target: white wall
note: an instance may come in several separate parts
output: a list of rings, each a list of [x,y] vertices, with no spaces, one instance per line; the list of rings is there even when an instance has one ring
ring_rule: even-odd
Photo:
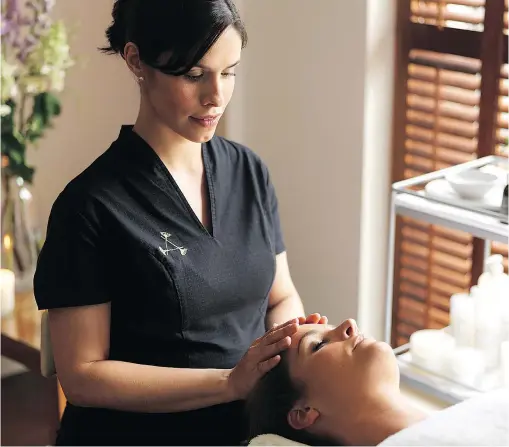
[[[62,0],[56,2],[53,15],[57,19],[63,19],[67,26],[71,28],[71,42],[72,52],[76,57],[76,64],[69,72],[65,89],[61,97],[63,112],[42,142],[38,149],[30,151],[30,159],[36,166],[34,189],[41,223],[45,227],[51,206],[58,194],[70,180],[78,174],[105,150],[118,134],[121,124],[135,121],[138,104],[137,86],[121,58],[103,55],[96,49],[106,43],[104,33],[111,20],[111,12],[113,0]]]
[[[238,0],[248,28],[249,44],[244,53],[235,97],[228,112],[227,135],[247,144],[262,156],[269,166],[277,190],[291,270],[307,311],[325,313],[334,324],[348,317],[357,317],[364,330],[378,337],[382,336],[383,304],[385,289],[385,257],[388,185],[388,172],[392,87],[391,77],[394,0],[318,0]],[[375,13],[380,17],[380,22],[374,21]]]

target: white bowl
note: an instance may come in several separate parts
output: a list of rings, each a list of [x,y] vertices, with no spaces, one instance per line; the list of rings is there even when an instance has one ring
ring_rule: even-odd
[[[446,176],[446,180],[456,193],[460,196],[467,199],[482,199],[496,184],[498,179],[496,175],[479,171],[480,170],[468,170]]]

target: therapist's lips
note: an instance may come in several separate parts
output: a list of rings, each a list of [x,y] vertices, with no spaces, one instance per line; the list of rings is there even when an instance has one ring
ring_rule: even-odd
[[[221,114],[217,114],[219,115],[211,115],[196,117],[191,116],[190,119],[197,124],[198,124],[202,126],[208,128],[216,126],[221,116]]]

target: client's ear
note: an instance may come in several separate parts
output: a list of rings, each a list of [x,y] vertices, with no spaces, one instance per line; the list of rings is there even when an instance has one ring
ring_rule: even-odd
[[[314,424],[319,416],[319,412],[315,409],[307,406],[301,406],[295,405],[290,411],[287,418],[289,425],[294,429],[299,430],[307,428]]]

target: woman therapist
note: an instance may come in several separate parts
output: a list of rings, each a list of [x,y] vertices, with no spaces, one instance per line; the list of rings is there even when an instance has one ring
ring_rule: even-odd
[[[49,309],[49,322],[58,377],[68,400],[57,438],[57,445],[235,445],[246,439],[242,402],[260,377],[278,363],[278,353],[287,348],[299,322],[326,322],[319,314],[303,317],[303,307],[289,272],[278,215],[277,200],[266,166],[249,148],[213,135],[234,90],[235,70],[247,39],[245,30],[232,0],[115,0],[105,53],[120,54],[138,83],[141,95],[139,112],[134,126],[124,125],[110,148],[67,186],[54,203],[35,278],[35,298],[40,309]]]

